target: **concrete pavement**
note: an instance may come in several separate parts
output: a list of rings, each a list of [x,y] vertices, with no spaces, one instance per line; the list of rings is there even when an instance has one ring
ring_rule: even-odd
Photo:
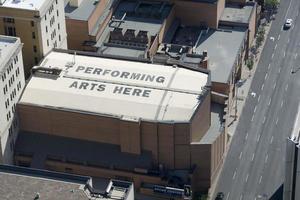
[[[233,138],[215,193],[221,191],[225,193],[225,200],[243,200],[268,199],[277,189],[283,182],[285,146],[285,139],[290,133],[296,113],[300,96],[300,73],[291,73],[296,65],[300,63],[298,52],[300,56],[300,38],[298,35],[300,28],[299,11],[300,1],[296,0],[282,1],[278,12],[272,26],[268,37],[273,37],[275,40],[268,40],[263,51],[249,91],[241,117],[236,128],[236,132]],[[294,25],[292,29],[286,31],[282,30],[282,26],[286,17],[294,19]],[[254,96],[250,95],[253,91],[257,94]]]

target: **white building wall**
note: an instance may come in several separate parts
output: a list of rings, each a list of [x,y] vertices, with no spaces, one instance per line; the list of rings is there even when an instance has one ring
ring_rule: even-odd
[[[67,48],[67,38],[65,20],[64,5],[64,1],[60,0],[54,0],[49,3],[49,1],[47,5],[47,6],[40,15],[41,17],[39,25],[40,26],[42,43],[43,55],[45,55],[54,48],[68,49]]]
[[[12,163],[13,154],[13,150],[15,142],[17,135],[17,122],[15,122],[15,118],[16,105],[20,97],[25,85],[24,71],[22,53],[22,46],[19,39],[16,43],[12,49],[7,49],[12,52],[10,52],[8,62],[3,63],[4,66],[0,66],[1,71],[0,82],[0,109],[1,113],[0,118],[0,142],[1,146],[0,150],[1,156],[0,162],[8,164]]]

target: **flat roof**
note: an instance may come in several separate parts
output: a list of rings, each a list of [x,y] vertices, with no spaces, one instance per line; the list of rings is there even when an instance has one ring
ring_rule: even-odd
[[[107,55],[122,56],[126,55],[126,57],[139,58],[144,58],[145,50],[134,49],[130,48],[118,47],[107,46],[103,46],[97,51],[100,52],[102,54]]]
[[[40,9],[45,2],[48,2],[48,0],[4,0],[4,3],[0,6],[12,8],[16,8],[30,10],[40,10]]]
[[[55,199],[74,200],[86,200],[90,199],[94,192],[102,199],[112,200],[113,199],[126,199],[129,190],[132,190],[132,183],[122,181],[112,180],[107,181],[99,178],[96,179],[85,176],[61,173],[44,170],[5,165],[0,165],[0,181],[1,179],[0,195],[2,200],[19,199],[36,199],[51,200]],[[104,196],[104,192],[103,189],[109,189],[108,195]]]
[[[141,119],[172,122],[176,121],[181,122],[189,122],[198,106],[202,102],[205,91],[204,87],[209,83],[209,74],[204,73],[183,68],[145,63],[86,56],[82,55],[76,55],[60,52],[50,52],[44,59],[40,66],[47,69],[58,68],[62,70],[61,75],[47,77],[36,74],[32,76],[25,89],[20,101],[21,104],[32,104],[40,106],[46,106],[63,109],[87,112],[94,114],[101,114],[126,119],[137,120]]]
[[[241,6],[233,4],[229,4],[228,6],[227,4],[224,10],[220,19],[220,21],[225,21],[243,23],[248,23],[250,20],[251,14],[254,7],[254,4],[246,4],[246,5],[241,7]]]
[[[147,31],[148,36],[154,36],[158,34],[166,17],[168,17],[173,5],[167,3],[154,1],[135,1],[125,0],[120,2],[114,13],[110,23],[106,27],[103,33],[97,42],[96,47],[99,47],[99,51],[103,52],[104,54],[111,55],[125,55],[129,57],[138,58],[143,54],[143,50],[136,50],[135,47],[126,46],[114,47],[105,44],[111,32],[116,28],[120,28],[124,32],[129,29],[134,30],[136,35],[140,31]],[[126,51],[127,48],[130,51]]]
[[[11,57],[15,50],[16,50],[20,43],[20,39],[15,37],[6,36],[0,35],[0,74],[3,69],[4,66]]]
[[[96,8],[99,2],[97,3],[96,4],[94,0],[83,0],[79,6],[80,7],[75,7],[71,6],[69,2],[65,5],[65,16],[68,18],[79,20],[88,20],[88,19],[93,12],[95,8]]]
[[[202,35],[198,44],[195,51],[199,54],[203,53],[206,49],[208,53],[209,64],[208,69],[211,70],[211,81],[213,82],[228,83],[229,79],[234,68],[234,64],[244,42],[246,36],[246,32],[247,28],[238,27],[233,29],[219,29],[217,30],[211,29],[203,34]]]

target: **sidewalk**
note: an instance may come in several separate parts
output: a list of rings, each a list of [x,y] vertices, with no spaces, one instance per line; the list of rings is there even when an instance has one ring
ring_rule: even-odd
[[[253,76],[255,73],[258,63],[260,59],[261,53],[263,50],[265,43],[268,38],[268,34],[271,26],[271,23],[268,24],[264,26],[265,30],[265,38],[260,48],[259,46],[258,52],[254,58],[254,63],[253,68],[250,72],[249,70],[245,64],[243,64],[242,69],[241,79],[243,83],[240,87],[237,88],[237,94],[235,99],[233,100],[237,101],[237,119],[235,121],[235,117],[231,115],[228,119],[229,121],[228,130],[228,134],[229,134],[231,138],[235,133],[236,128],[238,124],[240,116],[242,112],[250,87],[252,82]],[[234,110],[236,109],[235,105],[233,109]],[[254,39],[253,44],[255,44],[255,40]]]
[[[225,160],[231,143],[231,139],[235,132],[237,126],[247,97],[249,92],[253,77],[257,68],[258,63],[260,59],[261,53],[267,40],[269,39],[268,36],[272,24],[272,20],[271,22],[267,24],[264,26],[265,30],[265,38],[261,46],[257,51],[259,51],[258,52],[254,58],[254,63],[253,68],[250,72],[249,70],[245,64],[243,64],[242,69],[241,79],[243,83],[237,90],[236,101],[237,99],[237,116],[236,121],[234,116],[231,116],[227,119],[229,120],[228,131],[229,136],[230,134],[230,139],[228,143],[225,151],[223,157],[223,165]],[[213,196],[211,195],[215,194],[215,191],[218,181],[222,169],[221,169],[214,182],[214,183],[209,190],[208,195],[208,200],[212,200]],[[256,44],[255,43],[255,40],[254,40],[252,45]],[[235,108],[234,106],[233,111]]]

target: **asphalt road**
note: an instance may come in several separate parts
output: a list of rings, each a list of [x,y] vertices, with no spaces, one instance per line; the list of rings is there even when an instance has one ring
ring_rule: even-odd
[[[252,200],[269,199],[283,183],[284,178],[285,140],[291,133],[300,99],[300,1],[298,0],[282,0],[279,9],[270,31],[256,71],[254,75],[252,84],[238,125],[234,136],[216,188],[215,193],[222,192],[225,194],[225,200]],[[293,27],[288,30],[283,30],[282,27],[286,18],[293,18]],[[255,98],[251,93],[256,93]]]

